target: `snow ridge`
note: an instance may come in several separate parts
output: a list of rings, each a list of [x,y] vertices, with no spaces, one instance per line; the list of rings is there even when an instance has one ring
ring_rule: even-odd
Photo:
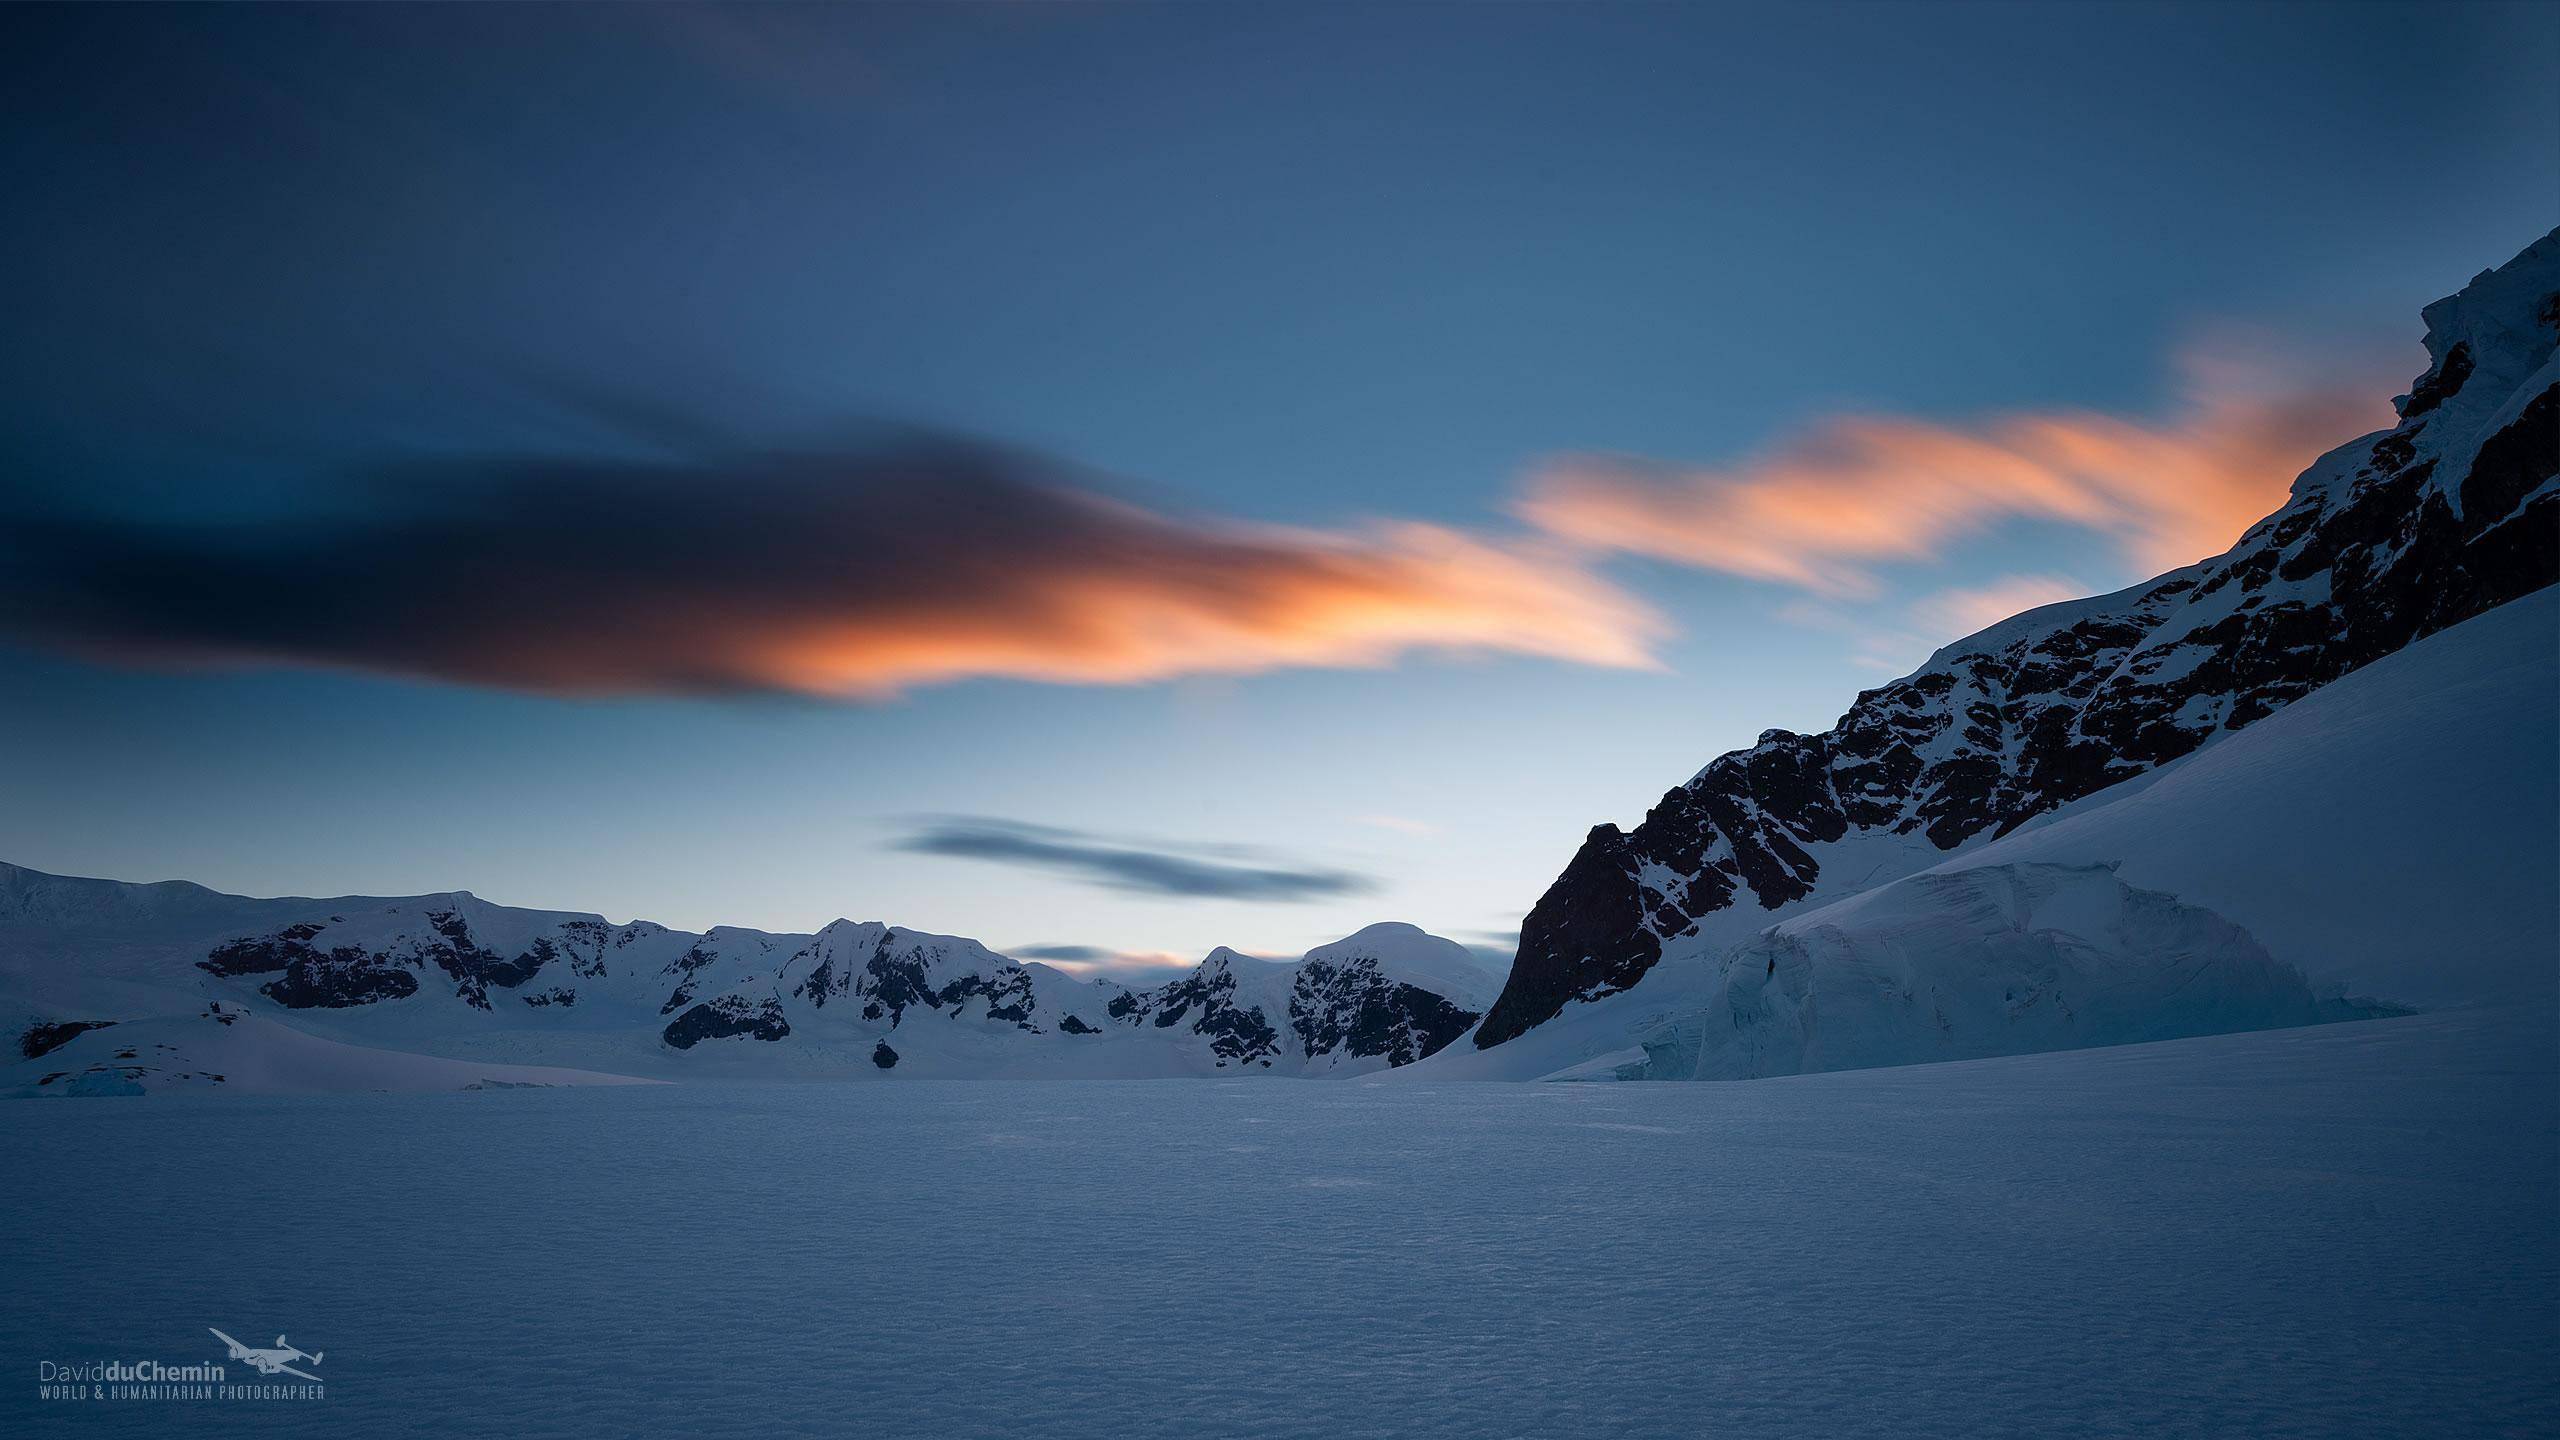
[[[499,907],[462,891],[423,896],[263,900],[229,896],[183,882],[143,885],[56,876],[0,863],[0,1012],[19,1041],[18,1074],[0,1086],[30,1093],[124,1093],[371,1074],[393,1088],[527,1082],[520,1073],[560,1071],[539,1083],[595,1083],[623,1076],[1161,1076],[1235,1071],[1336,1075],[1413,1063],[1471,1028],[1496,984],[1465,948],[1405,925],[1378,925],[1285,964],[1218,950],[1182,978],[1142,991],[1016,961],[972,940],[841,918],[807,936],[722,926],[697,934],[642,921],[617,926],[596,915]]]

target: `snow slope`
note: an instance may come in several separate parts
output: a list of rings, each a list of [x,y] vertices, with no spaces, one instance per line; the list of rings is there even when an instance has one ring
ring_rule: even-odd
[[[1434,993],[1479,1012],[1499,992],[1501,978],[1474,952],[1457,943],[1400,922],[1382,922],[1368,926],[1342,940],[1314,948],[1305,954],[1304,961],[1353,966],[1367,962],[1387,983],[1411,985]]]
[[[1724,1080],[2058,1050],[2371,1017],[2375,1007],[2316,997],[2298,970],[2271,957],[2247,932],[2218,915],[2124,883],[2111,866],[1978,865],[1912,877],[1787,922],[1706,962],[1677,968],[1645,998],[1669,1013],[1635,1032],[1641,1053],[1586,1065],[1562,1078]]]
[[[2105,798],[1994,842],[1953,865],[2117,862],[2126,882],[2168,891],[2227,917],[2319,979],[2355,992],[2423,1006],[2549,1001],[2560,984],[2560,588],[2500,608],[2322,689],[2274,718]]]
[[[192,1017],[165,1017],[118,1023],[84,1032],[11,1072],[6,1093],[16,1097],[57,1094],[80,1096],[209,1093],[256,1094],[447,1091],[652,1083],[638,1078],[568,1068],[464,1061],[340,1043],[302,1032],[269,1019],[210,1008]]]
[[[2414,644],[2186,757],[1916,875],[1798,912],[1739,941],[1674,951],[1630,989],[1580,1006],[1499,1047],[1452,1046],[1410,1072],[1414,1079],[1766,1074],[2099,1044],[2334,1017],[2341,994],[2416,1005],[2553,1003],[2560,986],[2560,590],[2545,590]],[[2026,879],[2052,888],[2072,873],[2061,910],[2009,899]],[[2077,1018],[2067,1019],[2017,980],[2050,972]],[[2140,910],[2174,917],[2174,924],[2128,924]],[[2113,997],[2103,1019],[2087,1003],[2101,986]]]

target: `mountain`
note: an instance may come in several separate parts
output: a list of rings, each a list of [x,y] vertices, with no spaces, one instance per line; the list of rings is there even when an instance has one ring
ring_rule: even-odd
[[[2487,1006],[2550,1015],[2560,1000],[2560,588],[2548,588],[2413,645],[2183,759],[1912,875],[1797,912],[1732,946],[1673,954],[1628,991],[1583,1004],[1499,1047],[1452,1046],[1406,1074],[1430,1078],[1724,1078],[2062,1048],[2288,1024],[2396,1009],[2367,995],[2432,1009]]]
[[[1287,963],[1256,959],[1220,947],[1182,980],[1115,999],[1107,1009],[1116,1022],[1160,1028],[1179,1027],[1206,1038],[1219,1063],[1270,1069],[1277,1063],[1305,1073],[1353,1073],[1411,1064],[1436,1052],[1474,1027],[1496,988],[1492,975],[1464,947],[1405,923],[1375,924]]]
[[[2287,502],[2221,555],[2112,595],[2033,609],[1941,649],[1911,675],[1860,696],[1832,730],[1811,736],[1773,730],[1667,793],[1633,831],[1599,825],[1528,915],[1510,978],[1466,1048],[1495,1053],[1578,1009],[1645,987],[1660,966],[1691,972],[1797,918],[2065,816],[2122,799],[2152,778],[2186,808],[2150,817],[2154,848],[2234,827],[2265,831],[2165,776],[2275,721],[2321,688],[2551,585],[2560,568],[2560,230],[2424,311],[2430,367],[2397,403],[2401,423],[2321,456],[2295,483]],[[2399,733],[2391,764],[2449,769],[2448,785],[2482,778],[2440,731]],[[2290,770],[2283,801],[2312,806],[2371,777]],[[2509,695],[2487,725],[2529,734],[2546,727],[2551,693]],[[2354,836],[2356,846],[2428,870],[2410,843],[2384,829]],[[1564,1053],[1546,1044],[1537,1056],[1443,1070],[1527,1072]],[[2488,819],[2503,834],[2536,795],[2527,785]],[[2374,895],[2320,895],[2302,901],[2350,913]],[[2326,851],[2338,837],[2285,831],[2281,843]],[[2276,954],[2319,977],[2336,956]],[[2295,726],[2286,734],[2315,747],[2336,738]],[[2502,934],[2550,916],[2507,915]],[[2552,643],[2548,626],[2521,643]],[[2527,817],[2547,833],[2548,808]],[[2486,753],[2514,754],[2486,735]]]
[[[966,939],[842,919],[808,935],[719,927],[702,933],[491,904],[463,891],[408,897],[248,899],[180,882],[144,885],[65,877],[0,864],[0,1017],[12,1018],[19,1063],[0,1088],[85,1093],[213,1086],[264,1088],[457,1088],[469,1084],[593,1083],[638,1077],[1043,1076],[1100,1078],[1219,1073],[1346,1074],[1413,1063],[1466,1032],[1489,1003],[1496,982],[1463,947],[1405,925],[1377,925],[1286,964],[1217,951],[1182,978],[1142,991],[1017,962]]]

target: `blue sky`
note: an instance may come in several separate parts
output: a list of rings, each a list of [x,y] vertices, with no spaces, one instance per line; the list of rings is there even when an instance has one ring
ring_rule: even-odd
[[[1813,730],[1994,599],[2113,588],[2192,553],[2277,476],[2208,481],[2156,457],[2087,481],[2099,519],[2002,502],[1915,539],[1934,492],[1903,468],[1923,439],[2005,445],[2020,418],[2133,427],[2142,456],[2218,455],[2376,408],[2423,366],[2415,311],[2554,223],[2560,19],[2533,6],[1874,6],[12,10],[0,27],[22,119],[0,138],[0,246],[30,286],[11,323],[3,523],[31,536],[114,534],[69,587],[0,594],[0,856],[47,869],[279,894],[471,888],[493,900],[797,929],[845,914],[1030,946],[1196,955],[1213,944],[1288,953],[1388,917],[1480,942],[1511,928],[1593,822],[1633,820],[1664,788],[1770,725]],[[478,496],[473,536],[507,524],[523,457],[600,468],[783,449],[835,456],[887,424],[1037,456],[1035,490],[938,484],[924,512],[854,508],[848,568],[894,553],[930,576],[1066,564],[1065,596],[1123,584],[1116,569],[1041,553],[1038,519],[996,513],[1061,485],[1142,515],[1137,604],[1209,605],[1241,536],[1253,570],[1412,565],[1411,525],[1478,547],[1362,606],[1403,616],[1391,644],[1304,636],[1302,581],[1248,597],[1251,664],[1151,637],[1141,683],[1021,679],[1036,663],[983,658],[1034,601],[959,598],[973,658],[857,696],[627,674],[564,694],[537,671],[565,652],[511,633],[546,591],[469,612],[472,590],[343,587],[418,560],[361,549],[381,513]],[[913,849],[953,815],[1075,831],[1068,846],[1355,882],[1291,892],[1116,889],[1102,872]],[[287,571],[306,546],[358,546],[287,628],[219,634],[234,585],[177,597],[209,526]],[[577,653],[653,650],[665,587],[582,553],[582,527],[551,516],[499,547],[517,578],[556,552],[577,583],[619,586]],[[770,504],[680,550],[684,604],[765,635],[776,617],[718,577],[782,565]],[[1905,545],[1882,553],[1737,518],[1734,495],[1803,496],[1884,517]],[[1893,444],[1847,479],[1788,459],[1848,420],[1890,423]],[[1635,504],[1632,524],[1533,517],[1531,494]],[[717,504],[738,467],[689,459],[665,472]],[[2199,400],[2198,366],[2263,398],[2236,411]],[[1520,601],[1514,560],[1584,588]],[[1507,588],[1449,618],[1434,586]],[[1651,666],[1576,663],[1612,634]]]

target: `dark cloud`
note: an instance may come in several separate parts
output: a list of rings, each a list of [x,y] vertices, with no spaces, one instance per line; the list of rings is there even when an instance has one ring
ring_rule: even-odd
[[[1238,899],[1295,902],[1368,892],[1376,887],[1368,877],[1337,870],[1211,861],[1071,830],[988,817],[931,817],[896,843],[896,848],[913,853],[1038,866],[1072,876],[1102,888],[1162,897]]]
[[[1097,946],[1074,944],[1040,944],[1016,947],[1009,952],[1014,958],[1085,963],[1108,961],[1115,958],[1118,952]]]
[[[976,676],[1108,684],[1290,667],[1384,664],[1415,648],[1515,652],[1604,665],[1645,666],[1656,621],[1622,592],[1542,551],[1413,523],[1350,534],[1182,519],[1105,496],[1061,466],[965,443],[901,437],[821,451],[655,461],[495,457],[397,466],[355,477],[330,492],[328,510],[246,522],[136,518],[68,502],[0,499],[0,633],[139,663],[320,666],[559,694],[784,692],[869,698]],[[672,447],[705,437],[628,407],[608,421]]]

